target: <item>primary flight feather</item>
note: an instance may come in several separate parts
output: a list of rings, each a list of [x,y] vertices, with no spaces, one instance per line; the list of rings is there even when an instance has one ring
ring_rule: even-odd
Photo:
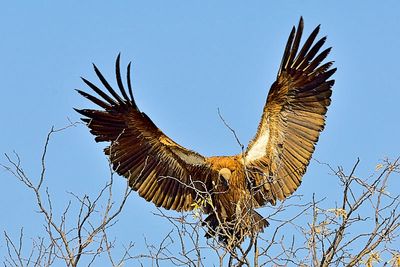
[[[110,157],[114,171],[128,179],[130,187],[142,197],[160,207],[180,211],[187,211],[193,209],[199,201],[203,200],[205,212],[210,215],[204,220],[208,227],[207,236],[217,236],[227,243],[233,236],[240,242],[253,231],[261,231],[269,223],[253,210],[268,203],[275,204],[277,200],[283,200],[294,192],[298,187],[309,163],[320,133],[325,126],[325,117],[330,101],[334,80],[330,79],[337,68],[331,68],[332,62],[323,63],[331,48],[320,51],[325,42],[326,36],[315,42],[320,26],[315,29],[300,47],[304,19],[301,18],[297,28],[293,27],[288,39],[276,80],[271,86],[257,132],[244,153],[232,156],[205,157],[178,144],[162,132],[145,113],[140,111],[134,100],[130,76],[130,63],[127,67],[126,86],[121,76],[119,54],[116,61],[116,77],[119,93],[114,90],[94,64],[94,69],[105,91],[82,77],[85,84],[93,90],[97,96],[78,90],[80,94],[99,106],[101,110],[87,109],[75,109],[85,117],[81,119],[86,123],[97,142],[110,142],[104,153]]]

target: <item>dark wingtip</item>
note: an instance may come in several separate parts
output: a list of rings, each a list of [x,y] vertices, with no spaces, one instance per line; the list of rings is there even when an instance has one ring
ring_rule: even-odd
[[[329,47],[326,49],[328,54],[326,55],[328,56],[332,49],[332,47]]]
[[[93,68],[96,74],[100,79],[101,81],[102,75],[99,69],[96,65],[95,63],[92,63]]]
[[[92,63],[92,65],[95,71],[96,75],[100,78],[101,75],[102,77],[102,75],[99,69],[96,65],[97,64]]]
[[[304,28],[304,21],[302,16],[301,16],[298,24],[297,31],[298,32],[300,32],[300,36]]]
[[[85,97],[86,93],[79,89],[74,89],[76,92]]]
[[[279,76],[283,70],[284,71],[285,71],[287,62],[289,59],[290,55],[290,51],[292,47],[293,41],[296,31],[296,30],[295,26],[293,26],[289,35],[282,58],[281,63],[277,76]]]
[[[128,88],[128,92],[131,98],[131,101],[134,107],[136,107],[136,105],[133,95],[133,93],[131,81],[131,63],[133,62],[129,62],[127,66],[127,78]]]
[[[121,53],[120,51],[117,55],[116,62],[117,65],[120,65],[120,61]]]
[[[316,26],[314,30],[315,31],[317,32],[316,35],[318,34],[321,28],[321,24],[320,24]],[[325,37],[326,37],[326,36],[325,35]]]
[[[73,108],[76,112],[84,116],[85,116],[84,110],[83,109]]]
[[[79,89],[74,89],[75,91],[82,95],[84,95],[84,92]],[[82,78],[82,77],[81,76],[81,78]]]
[[[299,25],[298,23],[299,27],[298,25],[299,29],[301,26],[303,29],[304,25],[304,20],[302,16],[300,16]]]
[[[121,52],[119,52],[117,56],[115,64],[116,78],[119,89],[125,101],[130,102],[132,102],[129,98],[127,94],[126,93],[123,83],[120,68],[120,60]]]
[[[292,68],[292,66],[296,57],[300,44],[303,32],[304,26],[303,18],[301,17],[296,31],[296,28],[295,31],[292,43],[289,49],[288,54],[287,62],[285,64],[285,69],[290,68],[288,69]]]
[[[126,91],[123,83],[120,69],[121,57],[121,52],[118,52],[116,59],[116,78],[120,93],[119,95],[108,82],[102,74],[96,64],[92,63],[93,68],[96,74],[106,90],[101,89],[85,78],[81,76],[82,81],[94,91],[101,98],[98,98],[78,89],[75,89],[78,93],[104,109],[107,110],[114,108],[127,108],[129,105],[137,109],[138,109],[133,98],[132,87],[130,79],[130,75],[131,61],[128,65],[127,81],[128,85],[129,97]]]
[[[85,78],[81,76],[82,77],[80,77],[83,82],[87,84],[91,82],[89,81]]]

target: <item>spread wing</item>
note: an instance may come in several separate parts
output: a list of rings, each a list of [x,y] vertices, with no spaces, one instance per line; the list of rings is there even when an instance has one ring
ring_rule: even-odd
[[[100,89],[94,84],[83,78],[83,81],[99,96],[96,97],[85,92],[76,90],[83,96],[99,106],[100,110],[87,109],[75,110],[85,117],[81,119],[86,123],[97,142],[111,142],[109,146],[105,149],[105,153],[109,156],[114,170],[119,174],[127,178],[132,189],[138,191],[139,195],[158,206],[179,211],[184,210],[190,210],[196,197],[195,189],[204,190],[209,187],[210,178],[210,171],[204,157],[197,153],[184,148],[162,133],[146,114],[140,111],[134,101],[130,79],[130,62],[127,68],[127,83],[129,96],[125,90],[120,71],[120,54],[116,61],[116,79],[121,94],[116,93],[94,64],[94,70],[108,93]]]
[[[288,40],[276,81],[271,86],[256,135],[249,145],[244,156],[244,161],[253,185],[256,189],[255,199],[261,205],[268,201],[275,205],[276,200],[282,200],[293,193],[301,183],[301,179],[307,168],[320,133],[323,129],[325,124],[325,114],[330,103],[331,89],[335,80],[328,80],[337,68],[330,69],[332,62],[322,63],[329,53],[331,48],[319,52],[325,41],[325,36],[315,43],[314,42],[319,31],[319,26],[313,31],[299,50],[299,46],[303,28],[303,20],[301,17],[297,30],[293,27]]]

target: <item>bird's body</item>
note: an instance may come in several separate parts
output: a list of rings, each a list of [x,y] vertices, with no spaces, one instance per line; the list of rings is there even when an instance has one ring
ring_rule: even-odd
[[[109,156],[115,171],[128,179],[130,187],[144,198],[159,207],[181,211],[192,210],[200,200],[204,205],[204,212],[210,215],[204,220],[208,227],[207,236],[217,237],[232,245],[242,242],[244,237],[251,236],[256,232],[262,231],[269,223],[253,209],[269,204],[275,205],[277,200],[283,200],[294,192],[300,184],[325,122],[325,114],[330,103],[331,89],[335,80],[328,80],[337,69],[330,69],[332,62],[322,63],[329,53],[330,48],[318,52],[327,38],[322,38],[314,44],[315,39],[319,31],[319,26],[312,32],[300,49],[300,43],[303,27],[303,22],[301,18],[298,29],[293,28],[288,40],[276,80],[271,86],[256,135],[243,153],[232,156],[206,157],[183,147],[164,134],[151,120],[146,114],[140,111],[135,102],[130,79],[130,63],[127,69],[127,92],[121,77],[119,55],[116,64],[116,76],[120,94],[113,89],[95,66],[95,72],[108,93],[87,80],[82,79],[100,98],[79,90],[80,94],[99,106],[101,110],[90,109],[76,110],[86,117],[81,120],[86,122],[97,142],[111,142],[104,152]]]
[[[212,177],[213,185],[213,196],[216,200],[215,201],[217,210],[222,212],[228,216],[235,214],[236,204],[245,201],[243,200],[249,192],[246,189],[246,181],[244,178],[244,166],[240,161],[240,157],[236,156],[218,156],[216,157],[211,157],[206,160],[210,164],[210,168],[213,170],[214,176]]]

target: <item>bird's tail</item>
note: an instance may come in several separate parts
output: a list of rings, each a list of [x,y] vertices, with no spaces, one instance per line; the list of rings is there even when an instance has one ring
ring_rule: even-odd
[[[269,226],[269,222],[264,218],[257,212],[254,210],[252,210],[252,217],[251,221],[254,223],[254,227],[255,227],[257,232],[264,232],[264,228]]]
[[[269,222],[264,218],[260,214],[254,210],[250,210],[249,215],[251,216],[243,216],[240,218],[236,218],[229,220],[220,218],[214,213],[210,214],[204,221],[203,225],[207,226],[207,231],[205,235],[206,238],[218,238],[218,240],[226,245],[240,244],[246,237],[250,237],[260,232],[263,232],[265,227],[269,226]]]

